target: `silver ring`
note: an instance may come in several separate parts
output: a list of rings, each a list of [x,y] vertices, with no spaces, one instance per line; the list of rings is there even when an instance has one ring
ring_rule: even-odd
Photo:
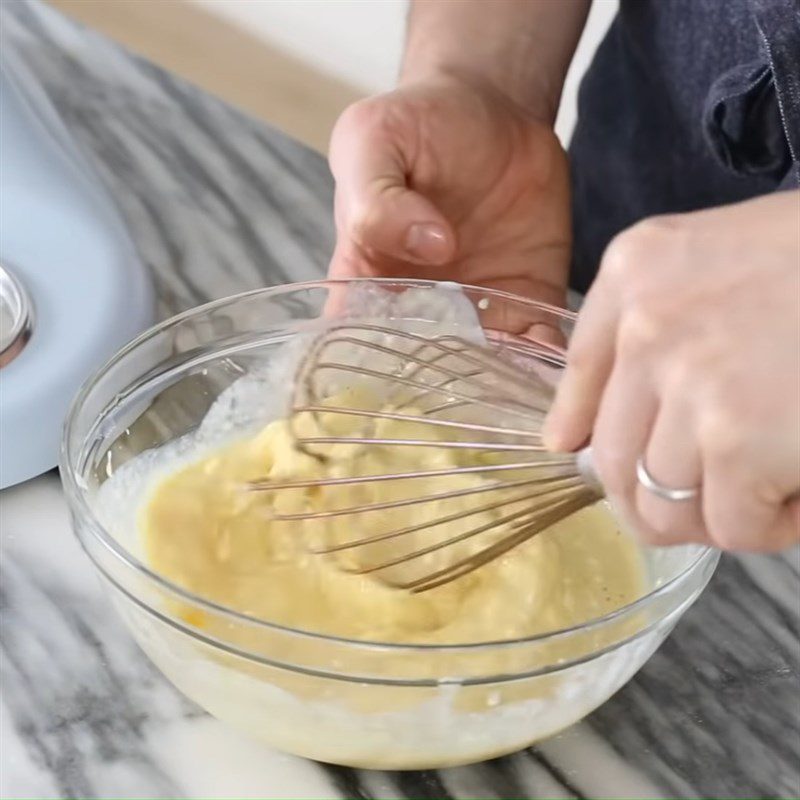
[[[640,457],[637,461],[636,466],[636,472],[638,481],[642,486],[653,494],[662,499],[673,502],[681,502],[695,499],[699,494],[699,488],[673,488],[664,486],[656,481],[649,473],[644,463],[644,458]]]

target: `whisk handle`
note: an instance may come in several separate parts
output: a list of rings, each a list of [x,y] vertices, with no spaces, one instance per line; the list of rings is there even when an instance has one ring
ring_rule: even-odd
[[[588,486],[602,496],[605,494],[604,489],[597,475],[594,465],[592,449],[589,445],[576,453],[576,462],[579,473]]]

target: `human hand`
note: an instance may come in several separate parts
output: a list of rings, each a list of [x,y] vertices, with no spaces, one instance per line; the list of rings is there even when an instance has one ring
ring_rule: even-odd
[[[329,161],[336,181],[335,211],[338,243],[330,266],[330,277],[411,277],[457,281],[509,291],[558,305],[564,305],[570,251],[569,184],[566,157],[550,126],[524,113],[521,107],[490,85],[442,76],[406,85],[396,91],[361,101],[346,110],[334,128]]]
[[[701,541],[726,549],[778,550],[800,540],[800,192],[782,192],[740,204],[647,220],[620,234],[607,249],[597,279],[580,314],[568,352],[568,365],[545,428],[547,444],[556,450],[574,450],[591,439],[597,471],[613,503],[647,540],[660,544]],[[679,502],[663,500],[637,483],[636,464],[640,456],[653,479],[667,487],[702,487],[697,499]]]

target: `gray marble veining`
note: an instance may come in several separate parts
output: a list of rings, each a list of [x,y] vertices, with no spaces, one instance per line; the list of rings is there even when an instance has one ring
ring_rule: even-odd
[[[4,492],[2,498],[0,775],[2,797],[298,797],[391,798],[797,797],[800,793],[800,552],[770,557],[724,557],[712,584],[665,644],[628,686],[580,725],[530,750],[475,766],[440,771],[381,773],[320,765],[268,751],[214,721],[171,689],[122,630],[71,533],[58,478],[51,474]],[[64,18],[37,1],[5,0],[0,5],[3,46],[12,47],[37,76],[119,206],[142,258],[154,273],[163,316],[209,299],[261,286],[322,276],[332,245],[331,179],[322,157]]]

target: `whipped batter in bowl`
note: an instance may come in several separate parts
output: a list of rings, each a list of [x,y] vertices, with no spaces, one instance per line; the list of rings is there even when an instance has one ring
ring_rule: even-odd
[[[466,494],[448,500],[396,508],[389,512],[296,521],[275,521],[275,514],[308,509],[320,511],[412,498],[421,490],[414,479],[276,492],[250,491],[247,483],[268,477],[297,480],[441,469],[479,465],[475,451],[431,446],[411,447],[348,446],[344,455],[336,445],[318,448],[328,457],[324,460],[297,451],[289,420],[280,417],[258,432],[173,471],[153,487],[139,512],[139,527],[150,567],[194,593],[264,620],[322,633],[371,641],[458,644],[528,636],[585,623],[634,601],[644,592],[643,562],[632,538],[622,533],[603,502],[538,534],[511,553],[454,582],[417,595],[394,587],[390,579],[411,578],[423,568],[433,572],[463,555],[458,544],[378,574],[357,574],[352,571],[457,534],[464,528],[460,520],[417,531],[409,536],[323,557],[309,547],[344,543],[359,535],[383,533],[486,506],[484,494]],[[427,478],[425,493],[477,490],[491,485],[492,479],[478,472]],[[357,434],[355,418],[321,414],[319,419],[301,418],[309,435],[322,435],[336,425],[341,436]],[[378,437],[430,438],[431,430],[422,424],[383,420],[375,432]],[[334,397],[335,404],[380,410],[378,397],[350,392]],[[523,506],[519,504],[477,512],[471,524],[484,526]],[[432,439],[448,437],[446,429],[434,429]]]
[[[698,546],[658,552],[639,548],[602,503],[562,522],[507,556],[454,583],[413,596],[377,576],[348,574],[337,561],[308,552],[309,535],[335,539],[352,533],[335,526],[309,531],[272,519],[274,509],[299,501],[287,495],[242,491],[245,482],[266,477],[313,477],[328,467],[293,450],[285,418],[289,372],[334,295],[338,312],[394,320],[423,332],[453,331],[466,338],[481,339],[483,320],[551,316],[568,327],[568,314],[498,293],[418,282],[352,282],[267,289],[205,306],[154,329],[124,351],[81,392],[68,422],[62,468],[78,536],[109,585],[120,612],[144,650],[180,689],[217,716],[285,750],[327,761],[368,767],[417,768],[468,762],[514,750],[568,726],[605,700],[641,666],[706,584],[717,557]],[[356,452],[347,467],[372,471],[405,466],[408,459],[435,461],[469,457],[462,452],[433,447]],[[394,511],[392,520],[372,520],[372,530],[404,524]],[[366,392],[357,401],[380,407],[381,399]],[[370,499],[380,500],[387,487],[374,485]],[[486,480],[460,474],[459,480]]]

